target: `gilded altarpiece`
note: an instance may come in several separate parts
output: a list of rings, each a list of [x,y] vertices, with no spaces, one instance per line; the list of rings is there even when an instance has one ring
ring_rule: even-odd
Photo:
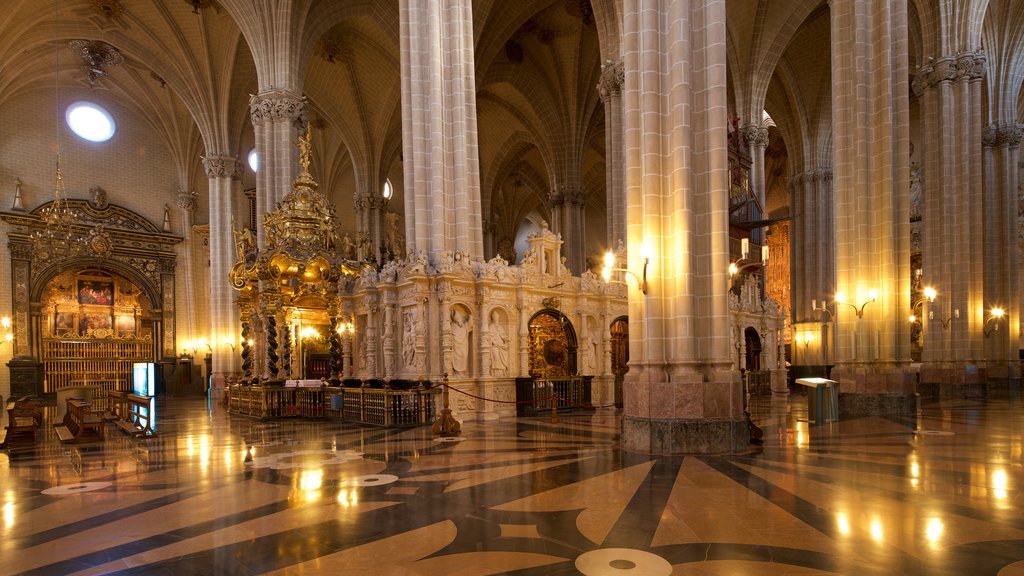
[[[9,226],[8,235],[13,280],[14,356],[10,362],[12,396],[53,392],[53,386],[44,385],[44,364],[47,342],[79,338],[85,348],[105,340],[135,341],[126,352],[117,347],[102,353],[104,358],[145,359],[173,367],[175,353],[174,302],[175,245],[182,239],[165,232],[144,217],[130,210],[106,202],[105,192],[94,188],[91,201],[72,199],[67,201],[75,219],[71,227],[72,240],[67,251],[44,253],[33,242],[33,235],[46,229],[39,213],[49,202],[29,212],[3,212],[0,216]],[[81,356],[102,355],[98,350],[82,352]],[[129,326],[126,310],[130,307],[133,326]]]

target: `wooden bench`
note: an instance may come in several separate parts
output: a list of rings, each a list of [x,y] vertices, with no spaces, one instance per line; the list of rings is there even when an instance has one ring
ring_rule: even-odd
[[[105,440],[104,421],[101,412],[94,411],[91,403],[75,398],[68,398],[66,402],[67,408],[62,425],[55,425],[55,430],[59,438],[63,442],[79,441],[94,436],[100,440]]]
[[[125,399],[126,393],[119,390],[105,390],[104,393],[106,397],[107,404],[106,411],[104,418],[109,421],[115,421],[123,418],[125,411]]]
[[[26,436],[30,437],[32,442],[35,442],[36,429],[40,426],[42,415],[41,407],[39,403],[28,401],[16,401],[10,403],[7,409],[8,417],[8,421],[5,443],[9,443],[15,436]]]
[[[150,436],[155,435],[152,419],[152,398],[147,396],[141,396],[133,394],[126,394],[123,403],[124,417],[116,422],[117,426],[125,433],[134,436]]]

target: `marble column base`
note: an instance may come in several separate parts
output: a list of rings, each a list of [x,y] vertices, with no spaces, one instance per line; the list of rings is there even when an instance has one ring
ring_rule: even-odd
[[[900,416],[916,414],[917,406],[917,394],[881,394],[859,393],[839,393],[839,410],[841,419],[852,417],[875,416]]]
[[[658,419],[640,418],[624,415],[621,420],[622,432],[622,446],[627,451],[657,454],[710,454],[742,452],[750,449],[750,431],[749,422],[746,417],[696,419]]]

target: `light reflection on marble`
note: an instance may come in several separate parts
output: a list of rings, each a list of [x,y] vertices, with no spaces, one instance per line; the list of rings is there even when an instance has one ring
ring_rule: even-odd
[[[660,457],[619,451],[616,410],[560,414],[558,424],[545,417],[479,422],[467,419],[457,443],[432,437],[428,428],[389,430],[299,419],[264,422],[228,417],[217,404],[185,399],[160,400],[160,436],[144,441],[124,437],[110,424],[105,441],[64,447],[47,424],[36,444],[14,444],[0,455],[0,551],[4,572],[38,574],[166,573],[395,574],[455,572],[468,575],[512,572],[523,576],[583,572],[578,559],[601,558],[595,569],[624,575],[642,559],[663,558],[674,574],[1008,574],[1024,565],[1024,517],[1021,513],[1021,432],[1018,399],[954,400],[922,405],[918,418],[856,418],[819,426],[807,422],[805,396],[751,397],[752,418],[764,429],[764,445],[750,454],[714,457]],[[102,490],[53,496],[40,493],[48,488],[107,483]],[[607,553],[635,550],[635,558]]]

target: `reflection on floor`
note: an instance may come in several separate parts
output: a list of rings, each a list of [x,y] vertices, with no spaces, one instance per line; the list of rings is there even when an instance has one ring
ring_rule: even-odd
[[[718,457],[657,457],[621,452],[617,447],[618,413],[608,410],[564,416],[556,424],[542,418],[464,424],[461,439],[433,439],[428,428],[394,431],[304,420],[261,422],[231,417],[199,400],[167,399],[159,405],[158,437],[147,440],[129,440],[110,425],[105,442],[68,447],[60,444],[49,425],[35,444],[15,445],[0,454],[0,573],[53,574],[277,574],[614,575],[1005,574],[1024,574],[1024,539],[1021,406],[1016,399],[958,400],[924,405],[916,419],[859,418],[822,426],[807,425],[804,397],[752,398],[752,414],[765,431],[764,446],[749,455]]]

